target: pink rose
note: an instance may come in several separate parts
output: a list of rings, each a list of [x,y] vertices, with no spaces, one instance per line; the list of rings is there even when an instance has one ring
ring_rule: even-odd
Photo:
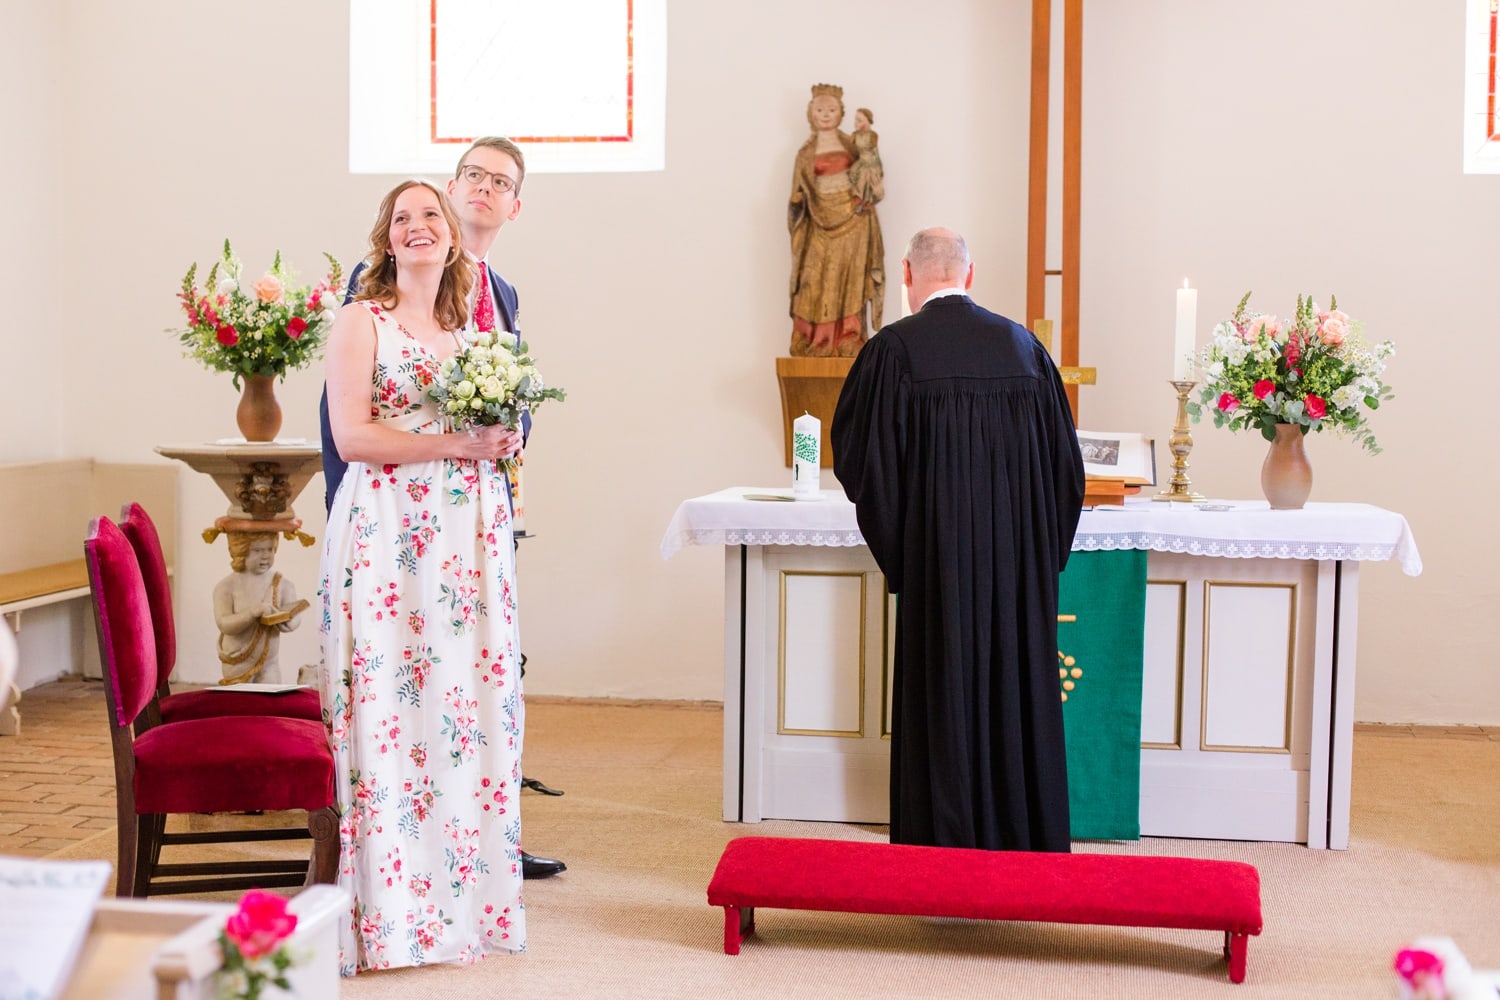
[[[1337,347],[1343,344],[1348,331],[1347,323],[1331,315],[1328,319],[1323,321],[1318,330],[1318,336],[1325,345],[1332,347]]]
[[[1334,319],[1348,326],[1349,318],[1343,311],[1334,309],[1326,312],[1320,312],[1317,314],[1320,325],[1330,319]]]
[[[1326,416],[1327,408],[1325,400],[1315,395],[1309,394],[1305,399],[1305,409],[1308,416],[1314,419],[1320,419]]]
[[[1227,392],[1221,395],[1218,401],[1218,408],[1226,413],[1231,413],[1240,406],[1240,402],[1235,396]]]
[[[1258,316],[1249,320],[1245,330],[1244,339],[1248,342],[1254,342],[1262,332],[1269,339],[1275,339],[1281,329],[1280,321],[1274,316]]]
[[[1255,383],[1253,390],[1255,397],[1259,400],[1264,400],[1274,391],[1275,387],[1272,381],[1263,379]]]
[[[302,317],[293,317],[288,321],[287,330],[288,335],[293,339],[299,339],[307,328],[308,324]]]
[[[224,933],[235,944],[246,959],[253,960],[268,954],[292,933],[298,922],[297,916],[287,912],[287,900],[277,895],[258,890],[250,890],[241,899],[238,910],[227,919]]]
[[[233,326],[229,324],[222,324],[216,328],[216,336],[218,341],[225,346],[233,346],[237,344],[239,338],[237,332]]]
[[[253,287],[257,297],[262,303],[274,303],[280,301],[283,295],[283,286],[281,281],[273,275],[267,274],[256,280]]]
[[[1398,975],[1412,986],[1421,987],[1430,979],[1435,980],[1435,985],[1442,987],[1444,964],[1441,958],[1432,952],[1416,949],[1403,949],[1397,953],[1393,965]]]

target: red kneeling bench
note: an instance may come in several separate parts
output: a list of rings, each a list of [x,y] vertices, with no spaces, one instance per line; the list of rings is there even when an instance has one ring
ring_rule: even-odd
[[[728,843],[708,887],[708,904],[725,908],[724,952],[737,955],[744,938],[754,931],[754,907],[1222,931],[1230,981],[1244,981],[1248,937],[1262,931],[1258,870],[1242,862],[1155,856],[1006,852],[814,839],[742,837]]]

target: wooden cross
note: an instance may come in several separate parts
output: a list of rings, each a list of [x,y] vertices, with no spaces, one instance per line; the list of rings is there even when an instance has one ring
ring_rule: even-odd
[[[1065,365],[1059,364],[1059,371],[1065,386],[1092,385],[1096,384],[1097,370],[1092,366]],[[1037,319],[1031,323],[1034,334],[1044,346],[1056,363],[1060,356],[1053,346],[1053,320]],[[1075,427],[1078,423],[1078,409],[1076,399],[1076,388],[1070,391],[1070,402],[1072,402]]]

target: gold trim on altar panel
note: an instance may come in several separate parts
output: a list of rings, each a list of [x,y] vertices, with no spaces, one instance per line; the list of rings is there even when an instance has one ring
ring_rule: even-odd
[[[866,651],[865,630],[867,599],[866,573],[862,571],[780,570],[778,576],[779,603],[778,622],[778,724],[777,735],[790,735],[832,737],[863,737],[865,730],[864,710],[865,706]],[[860,581],[858,625],[858,667],[856,685],[858,702],[857,707],[858,728],[854,730],[791,729],[786,727],[786,580],[792,576],[807,577],[856,577]]]
[[[1264,754],[1290,754],[1296,646],[1296,629],[1299,607],[1299,583],[1289,583],[1230,580],[1204,580],[1204,612],[1203,659],[1200,698],[1199,741],[1201,750]],[[1208,686],[1212,590],[1216,586],[1241,589],[1258,588],[1281,589],[1289,591],[1287,622],[1287,640],[1283,705],[1283,726],[1282,745],[1278,747],[1223,745],[1208,744],[1206,737],[1208,706]]]
[[[880,725],[880,739],[891,740],[893,724],[893,681],[895,646],[894,628],[895,624],[895,615],[893,605],[895,598],[889,591],[888,583],[882,574],[881,590],[883,611],[882,626],[882,695]]]
[[[1177,612],[1177,623],[1175,631],[1175,663],[1174,712],[1173,731],[1176,741],[1170,743],[1141,741],[1141,749],[1182,750],[1183,695],[1185,680],[1185,653],[1187,606],[1187,579],[1163,580],[1147,579],[1147,585],[1174,586],[1178,589]]]

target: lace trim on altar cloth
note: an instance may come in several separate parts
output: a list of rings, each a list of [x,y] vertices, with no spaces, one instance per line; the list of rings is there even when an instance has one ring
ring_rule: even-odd
[[[1154,532],[1120,532],[1116,533],[1092,533],[1075,537],[1072,551],[1098,551],[1143,550],[1192,555],[1231,558],[1268,558],[1324,561],[1328,560],[1379,561],[1391,559],[1398,546],[1388,543],[1356,543],[1227,539],[1209,539],[1164,535]]]
[[[863,535],[857,530],[849,531],[804,529],[782,530],[758,529],[715,529],[687,529],[679,534],[674,551],[683,545],[761,545],[855,547],[864,545]]]
[[[1140,550],[1225,558],[1265,559],[1381,561],[1400,557],[1409,574],[1413,569],[1405,565],[1405,556],[1394,543],[1287,540],[1209,539],[1162,534],[1157,532],[1125,532],[1080,534],[1074,539],[1073,552]],[[865,544],[860,531],[800,529],[783,530],[761,529],[684,529],[662,546],[666,557],[687,545],[721,546],[726,545],[859,547]]]

